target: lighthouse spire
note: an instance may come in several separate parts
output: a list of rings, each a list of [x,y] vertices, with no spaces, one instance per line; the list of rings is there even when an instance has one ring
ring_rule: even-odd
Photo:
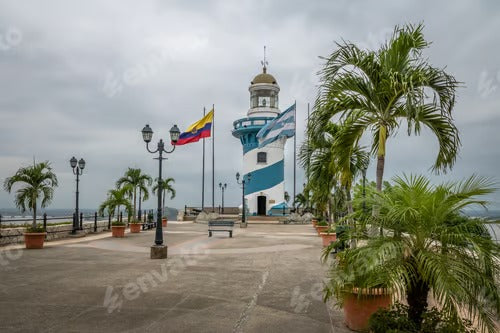
[[[267,71],[267,67],[268,63],[266,59],[266,47],[264,44],[264,52],[263,61],[262,59],[261,63],[263,67],[263,73],[266,73]]]

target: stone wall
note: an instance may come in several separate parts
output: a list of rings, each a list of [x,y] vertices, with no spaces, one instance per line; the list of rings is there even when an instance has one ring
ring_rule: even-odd
[[[25,231],[25,227],[18,227],[16,228],[2,228],[0,231],[0,245],[3,245],[15,243],[24,243],[24,237],[23,235]],[[72,225],[70,224],[63,225],[47,226],[47,232],[46,239],[47,241],[69,237],[72,230]],[[84,234],[94,233],[94,222],[83,222],[83,231],[79,232]],[[108,221],[97,221],[97,232],[107,231],[108,225]]]

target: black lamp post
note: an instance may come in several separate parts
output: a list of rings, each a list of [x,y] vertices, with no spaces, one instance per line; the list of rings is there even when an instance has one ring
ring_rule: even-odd
[[[83,170],[85,167],[85,162],[83,158],[82,157],[79,161],[73,156],[70,160],[70,165],[73,171],[73,174],[77,175],[76,176],[76,199],[75,216],[73,220],[73,225],[72,234],[76,234],[76,233],[79,228],[79,176],[83,174]]]
[[[246,218],[245,199],[245,183],[251,182],[250,181],[251,177],[251,173],[247,174],[246,177],[247,178],[245,181],[245,176],[243,176],[241,182],[239,181],[240,175],[238,171],[236,174],[236,179],[238,184],[242,185],[242,221],[240,225],[241,228],[246,228],[247,226]]]
[[[162,157],[162,153],[172,153],[175,149],[175,144],[178,140],[180,135],[180,129],[175,125],[170,129],[170,136],[173,147],[170,151],[164,150],[164,143],[162,139],[157,143],[157,149],[153,151],[149,149],[149,143],[152,141],[153,131],[147,124],[142,130],[143,139],[146,143],[147,151],[153,154],[159,153],[159,157],[153,159],[158,159],[159,161],[158,193],[157,219],[155,237],[155,244],[151,248],[151,259],[165,259],[167,256],[167,246],[163,244],[162,221],[162,190],[161,186],[162,180],[162,160],[167,158]]]
[[[363,167],[362,172],[363,179],[362,182],[362,187],[363,205],[363,213],[366,214],[366,193],[365,189],[366,177],[367,168],[365,167]]]
[[[227,183],[221,184],[223,183],[219,183],[219,187],[222,191],[222,214],[224,214],[224,192],[227,187]]]

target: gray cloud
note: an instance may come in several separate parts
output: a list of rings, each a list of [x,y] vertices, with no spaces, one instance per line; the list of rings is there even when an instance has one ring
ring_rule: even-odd
[[[334,42],[346,39],[368,47],[377,47],[396,24],[424,22],[426,37],[434,43],[425,54],[434,65],[444,67],[465,84],[459,91],[455,117],[464,145],[453,172],[435,179],[459,179],[474,173],[498,178],[500,155],[499,115],[500,87],[500,66],[496,56],[499,50],[497,33],[500,29],[499,6],[496,1],[376,1],[170,1],[166,2],[154,1],[87,1],[84,5],[66,1],[1,1],[0,43],[13,28],[21,32],[21,39],[0,52],[0,181],[34,159],[51,161],[61,181],[52,207],[73,207],[74,179],[67,161],[73,155],[87,159],[87,169],[81,183],[82,207],[96,207],[127,167],[139,167],[152,175],[157,175],[157,164],[145,150],[139,131],[148,122],[155,132],[154,140],[168,137],[168,131],[175,122],[182,129],[201,116],[203,106],[216,105],[216,182],[228,182],[226,205],[238,205],[240,191],[233,176],[241,167],[241,146],[231,135],[232,122],[245,115],[249,105],[248,84],[259,71],[263,44],[268,46],[269,68],[281,85],[280,104],[282,110],[297,100],[299,129],[298,142],[302,142],[307,103],[314,101],[317,79],[315,74],[321,67],[320,55],[328,55],[335,47]],[[386,178],[402,172],[428,172],[436,154],[436,140],[426,131],[420,136],[408,138],[402,128],[400,133],[389,141]],[[178,195],[171,204],[177,207],[200,204],[201,164],[201,143],[178,147],[165,164],[164,174],[175,178]],[[292,193],[292,141],[288,141],[286,155],[286,189]],[[207,149],[206,203],[211,203],[211,149]],[[105,89],[110,76],[119,82],[121,89],[112,95]],[[0,208],[13,206],[12,196],[0,190]],[[490,197],[496,206],[500,206],[500,193]],[[303,173],[299,169],[298,190],[303,182]],[[216,191],[216,204],[220,203],[220,193]],[[146,206],[154,207],[154,198]],[[368,175],[375,176],[373,166]]]

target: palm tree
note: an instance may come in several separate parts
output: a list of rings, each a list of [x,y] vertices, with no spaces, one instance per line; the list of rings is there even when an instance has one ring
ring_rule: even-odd
[[[363,50],[348,42],[337,43],[338,49],[327,58],[323,69],[319,72],[321,81],[310,126],[312,133],[321,131],[334,119],[344,122],[349,122],[349,127],[338,142],[346,147],[354,147],[366,131],[372,134],[372,154],[377,156],[376,182],[378,191],[381,192],[386,152],[386,141],[391,135],[395,135],[402,121],[406,120],[408,127],[408,135],[419,134],[424,126],[431,130],[439,142],[439,152],[433,167],[435,171],[446,171],[454,164],[460,144],[458,131],[453,122],[451,114],[455,101],[455,91],[459,84],[454,77],[448,74],[442,69],[430,66],[422,56],[422,52],[429,44],[424,38],[422,31],[424,26],[420,24],[416,26],[408,25],[396,27],[391,38],[377,51]]]
[[[143,174],[141,169],[128,168],[124,176],[119,179],[116,183],[117,188],[120,188],[126,185],[130,185],[133,199],[133,207],[132,214],[135,220],[136,216],[137,191],[138,189],[146,195],[144,196],[149,196],[148,190],[148,186],[151,186],[152,182],[152,178],[149,175]]]
[[[54,188],[58,186],[57,176],[53,173],[49,161],[44,161],[46,162],[37,163],[32,166],[21,168],[11,177],[6,178],[4,182],[4,188],[9,194],[16,183],[20,183],[21,187],[16,191],[15,204],[22,212],[29,210],[32,212],[33,216],[32,228],[36,229],[37,202],[39,198],[42,198],[40,207],[43,208],[47,207],[52,201],[54,193]]]
[[[102,215],[106,209],[110,212],[116,211],[117,222],[119,218],[120,207],[124,206],[129,215],[131,214],[133,208],[129,200],[129,195],[133,187],[129,184],[127,185],[123,185],[122,188],[109,190],[107,199],[99,206],[99,214]]]
[[[152,189],[153,192],[157,193],[158,189],[159,184],[160,185],[162,190],[162,216],[166,215],[165,210],[165,198],[167,193],[171,193],[170,199],[174,199],[176,195],[176,191],[170,183],[175,183],[175,180],[170,177],[166,179],[162,179],[160,183],[158,178],[156,178],[155,183],[155,184]]]
[[[371,216],[369,223],[383,228],[384,232],[357,236],[365,240],[362,246],[345,250],[339,254],[339,263],[332,263],[326,297],[330,297],[333,293],[341,297],[343,292],[353,291],[354,287],[363,288],[373,288],[384,286],[393,291],[396,299],[406,298],[409,319],[419,328],[422,321],[422,315],[428,308],[427,298],[431,294],[439,308],[456,321],[465,314],[483,330],[495,331],[495,316],[500,312],[500,300],[498,282],[500,267],[499,245],[492,241],[483,220],[457,217],[460,211],[476,204],[485,206],[486,202],[479,197],[493,192],[492,183],[485,179],[474,176],[462,182],[451,182],[436,186],[432,185],[428,178],[422,176],[396,177],[393,185],[388,191],[374,193],[370,200],[380,208],[378,216]]]
[[[302,207],[306,207],[307,203],[307,196],[302,193],[298,193],[300,194],[297,194],[294,201],[294,205],[296,205],[297,209],[300,209]]]

